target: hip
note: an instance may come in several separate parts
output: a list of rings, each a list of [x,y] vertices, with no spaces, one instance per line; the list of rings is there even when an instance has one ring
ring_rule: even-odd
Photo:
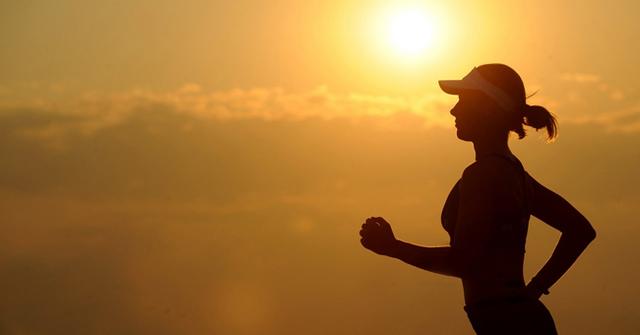
[[[543,303],[539,300],[535,300],[524,297],[516,297],[512,298],[505,298],[481,301],[470,305],[466,305],[464,308],[475,332],[480,335],[487,334],[511,334],[515,335],[536,334],[552,335],[557,333],[554,321],[552,315]]]

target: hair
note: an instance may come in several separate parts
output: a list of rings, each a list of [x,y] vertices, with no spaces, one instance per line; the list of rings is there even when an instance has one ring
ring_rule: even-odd
[[[558,127],[556,117],[543,106],[527,104],[524,85],[522,80],[515,70],[505,64],[495,64],[486,64],[478,66],[477,69],[485,79],[501,89],[520,107],[518,109],[520,113],[516,113],[513,118],[509,120],[509,130],[515,132],[521,140],[526,136],[526,132],[523,126],[526,125],[538,130],[546,127],[549,142],[558,136]]]
[[[525,138],[525,132],[522,124],[532,127],[537,130],[545,127],[550,141],[557,137],[558,131],[557,121],[554,115],[549,112],[545,107],[537,105],[531,105],[525,104],[524,113],[524,122],[520,124],[518,128],[514,130],[518,135],[520,139]]]

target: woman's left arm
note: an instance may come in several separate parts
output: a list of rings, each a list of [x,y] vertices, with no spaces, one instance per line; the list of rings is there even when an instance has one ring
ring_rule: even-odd
[[[596,237],[595,230],[587,219],[564,198],[540,184],[532,177],[534,198],[532,209],[533,215],[562,233],[559,241],[550,258],[527,286],[532,295],[539,296],[543,293],[548,293],[548,288],[555,284],[573,264],[586,248]]]

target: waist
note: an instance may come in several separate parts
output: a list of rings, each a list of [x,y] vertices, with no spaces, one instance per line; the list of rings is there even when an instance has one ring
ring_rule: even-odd
[[[503,307],[509,307],[509,305],[524,303],[530,303],[538,301],[531,298],[522,294],[517,295],[500,297],[485,298],[466,305],[462,308],[468,313],[473,313],[477,311],[500,306]]]
[[[515,276],[510,279],[476,280],[463,279],[464,300],[467,305],[471,305],[486,301],[510,301],[514,299],[518,299],[526,296],[525,292],[526,288],[524,280],[521,276]]]

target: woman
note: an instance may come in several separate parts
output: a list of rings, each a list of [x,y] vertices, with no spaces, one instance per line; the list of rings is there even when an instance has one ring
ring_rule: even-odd
[[[527,173],[508,147],[509,132],[513,131],[522,139],[525,135],[523,124],[538,129],[546,128],[550,140],[556,136],[556,120],[544,107],[527,105],[523,82],[514,70],[504,64],[486,64],[475,68],[461,80],[440,81],[440,86],[446,93],[458,95],[459,100],[452,110],[459,139],[472,142],[475,150],[475,162],[466,168],[448,196],[442,212],[442,224],[450,237],[450,245],[441,247],[424,247],[397,240],[389,224],[381,217],[371,217],[363,224],[360,232],[362,246],[376,253],[397,258],[411,265],[433,272],[462,279],[466,311],[476,334],[557,334],[553,320],[549,312],[539,299],[565,273],[596,235],[588,220],[562,197],[543,186]],[[523,271],[526,236],[530,214],[562,232],[561,238],[549,260],[526,286]]]

